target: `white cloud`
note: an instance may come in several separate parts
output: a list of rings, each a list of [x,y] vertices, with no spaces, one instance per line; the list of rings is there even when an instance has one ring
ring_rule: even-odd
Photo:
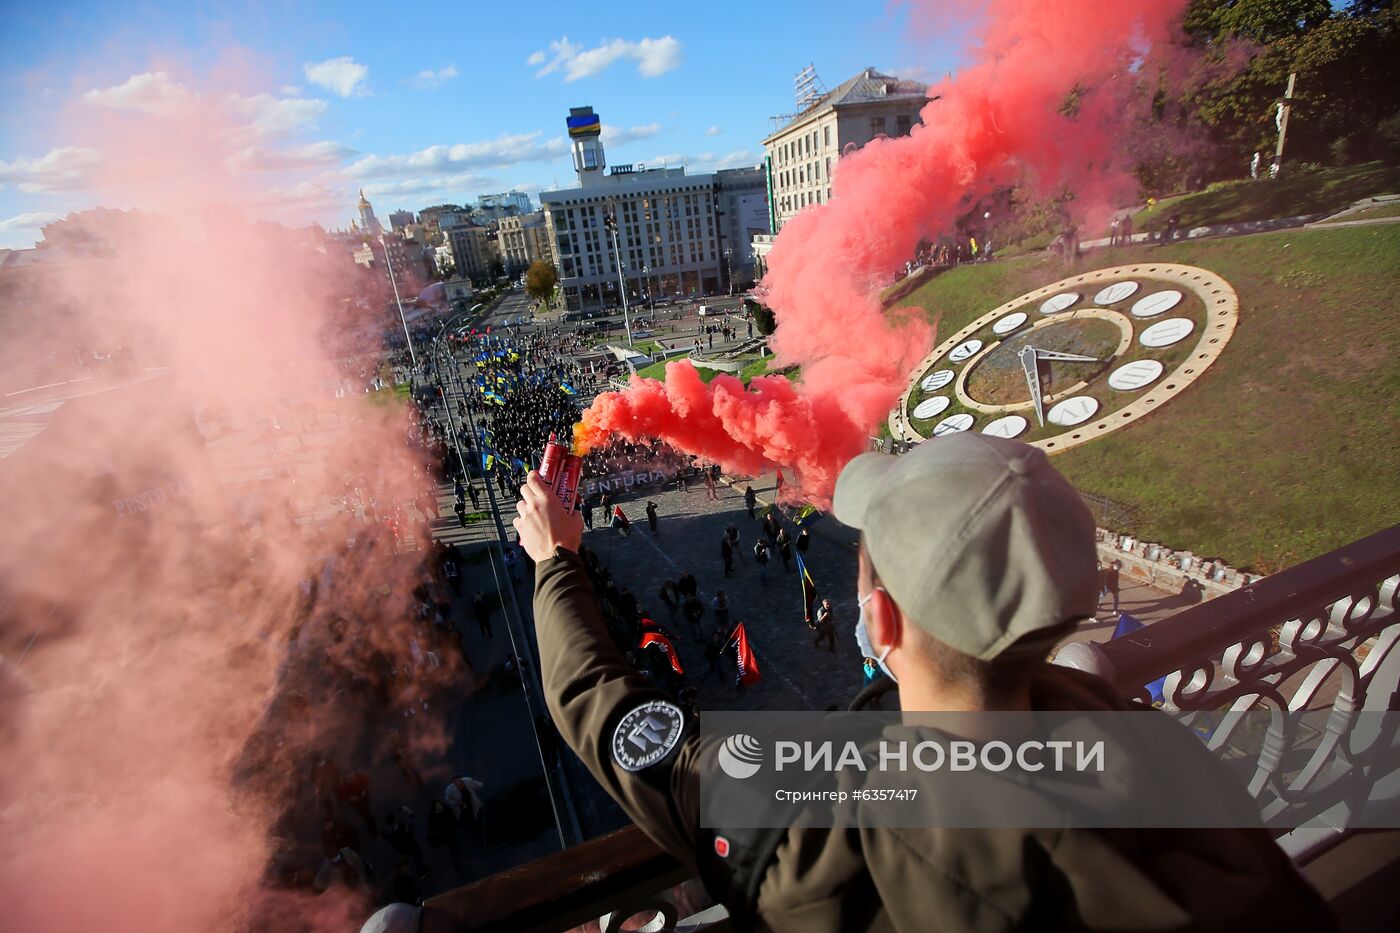
[[[22,191],[28,193],[39,193],[71,190],[83,187],[91,170],[99,164],[102,158],[101,153],[94,149],[78,147],[62,147],[53,149],[43,156],[35,158],[21,157],[11,162],[0,161],[0,185],[15,184]]]
[[[636,61],[638,73],[645,78],[656,77],[679,67],[681,59],[681,43],[670,35],[659,38],[644,38],[638,41],[618,39],[606,40],[594,48],[585,49],[580,45],[570,42],[566,36],[550,42],[548,54],[544,51],[533,52],[526,63],[538,67],[536,78],[563,70],[566,83],[600,74],[619,61],[629,59]]]
[[[459,172],[469,168],[509,165],[524,162],[553,160],[567,152],[567,144],[562,138],[553,137],[541,142],[541,132],[505,135],[483,142],[431,146],[408,155],[366,156],[347,167],[345,173],[352,178],[402,176],[418,176],[434,173]]]
[[[356,154],[356,150],[343,144],[331,141],[320,141],[301,146],[283,149],[274,149],[257,146],[248,147],[231,156],[227,163],[232,170],[242,172],[270,172],[328,168],[336,166]]]
[[[634,126],[629,128],[618,127],[610,124],[604,125],[601,132],[601,140],[605,145],[618,146],[644,139],[649,139],[661,132],[661,124],[655,122],[650,124]]]
[[[307,98],[277,98],[264,92],[250,97],[231,95],[230,102],[235,111],[251,119],[250,127],[254,134],[261,137],[286,135],[303,128],[314,126],[318,118],[326,112],[328,105],[322,100]]]
[[[447,81],[458,76],[458,71],[454,65],[449,65],[443,68],[435,70],[430,69],[421,71],[411,78],[410,82],[416,89],[432,89],[440,86]]]
[[[350,56],[343,56],[317,63],[308,63],[303,66],[303,72],[309,82],[332,92],[343,98],[347,98],[355,94],[363,94],[364,90],[360,86],[368,77],[369,67],[358,63]]]
[[[0,221],[0,231],[29,230],[36,230],[44,225],[61,219],[62,215],[49,212],[24,212]]]
[[[131,76],[122,84],[102,89],[90,90],[83,95],[83,101],[90,105],[152,113],[167,113],[191,101],[195,97],[185,86],[175,81],[165,72],[149,72]]]
[[[722,134],[722,128],[717,125],[710,125],[705,132],[705,136],[716,136]]]
[[[458,173],[458,174],[423,177],[367,184],[364,188],[367,197],[400,197],[408,195],[421,195],[433,193],[460,195],[464,192],[488,189],[498,186],[490,178],[472,173]]]
[[[301,93],[302,88],[298,85],[284,85],[279,88],[279,92],[285,96],[294,96]]]
[[[654,157],[645,163],[649,165],[664,163],[670,165],[684,163],[694,173],[707,172],[723,169],[755,166],[762,161],[762,155],[750,150],[736,150],[727,153],[703,152],[694,155],[666,154]]]

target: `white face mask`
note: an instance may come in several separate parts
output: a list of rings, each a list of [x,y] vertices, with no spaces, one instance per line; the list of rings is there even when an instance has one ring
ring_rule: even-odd
[[[883,588],[878,587],[864,597],[858,600],[858,620],[855,627],[855,636],[858,647],[864,657],[873,658],[882,671],[894,682],[898,683],[898,679],[886,665],[885,660],[893,647],[888,647],[882,652],[878,653],[871,642],[865,622],[865,607],[876,591]]]

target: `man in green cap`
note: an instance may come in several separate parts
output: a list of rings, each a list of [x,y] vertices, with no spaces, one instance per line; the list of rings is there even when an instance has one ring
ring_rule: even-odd
[[[1327,930],[1336,925],[1326,906],[1263,829],[1157,830],[794,828],[744,836],[699,827],[699,777],[703,750],[693,724],[674,701],[628,665],[606,630],[578,553],[582,527],[532,472],[515,523],[523,545],[537,562],[535,612],[546,700],[559,732],[624,810],[654,841],[696,871],[729,909],[735,927],[805,930],[1054,929],[1168,930],[1254,928]],[[1040,450],[1017,442],[967,432],[926,442],[902,457],[862,454],[845,467],[837,482],[833,509],[838,520],[860,531],[857,645],[898,683],[900,708],[925,711],[1046,710],[1112,711],[1132,708],[1099,677],[1046,664],[1048,651],[1096,608],[1098,591],[1093,520],[1077,494]],[[1201,747],[1199,768],[1222,766]]]

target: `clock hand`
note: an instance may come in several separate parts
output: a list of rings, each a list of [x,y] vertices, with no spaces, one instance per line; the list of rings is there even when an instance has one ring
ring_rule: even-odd
[[[1036,356],[1040,359],[1055,361],[1084,362],[1100,362],[1097,358],[1082,355],[1063,353],[1055,351],[1049,351],[1030,348],[1034,350]]]
[[[1038,364],[1038,350],[1031,346],[1025,346],[1018,353],[1027,381],[1039,423],[1044,426],[1043,402],[1040,387]]]

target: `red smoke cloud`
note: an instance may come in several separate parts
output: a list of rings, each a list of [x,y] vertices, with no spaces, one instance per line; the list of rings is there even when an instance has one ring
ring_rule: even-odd
[[[930,88],[920,126],[908,137],[876,140],[839,161],[830,202],[808,207],[784,225],[773,247],[763,284],[779,325],[771,340],[775,367],[800,365],[802,378],[794,388],[781,375],[753,380],[747,392],[734,377],[719,376],[705,387],[688,361],[668,363],[664,383],[634,378],[626,391],[599,395],[575,432],[581,446],[592,447],[614,432],[630,440],[654,436],[738,472],[755,473],[766,467],[792,467],[799,481],[788,492],[825,503],[842,466],[860,451],[907,384],[912,368],[931,349],[932,333],[918,309],[883,309],[878,292],[924,241],[950,231],[971,200],[1013,180],[1026,180],[1044,192],[1069,187],[1081,220],[1094,222],[1133,191],[1127,161],[1115,158],[1126,129],[1134,72],[1151,49],[1169,39],[1185,0],[994,0],[981,8],[985,29],[968,65],[954,78]],[[1072,90],[1079,104],[1072,117],[1060,112]],[[926,3],[922,13],[940,16],[940,7]]]
[[[274,875],[316,872],[320,848],[280,822],[310,777],[308,755],[325,752],[349,771],[363,724],[354,697],[330,688],[371,672],[373,659],[410,670],[411,589],[421,578],[414,554],[395,551],[381,522],[350,519],[341,503],[362,493],[384,513],[428,489],[422,466],[407,445],[404,413],[365,402],[355,368],[342,369],[332,338],[383,329],[379,307],[363,318],[337,301],[339,276],[351,274],[301,234],[253,222],[277,199],[267,178],[238,171],[238,158],[257,138],[229,85],[199,87],[169,77],[160,96],[126,94],[122,108],[77,101],[63,125],[68,140],[102,153],[94,200],[142,211],[93,217],[101,248],[88,253],[74,240],[68,261],[0,278],[0,372],[12,425],[41,430],[0,462],[5,534],[0,569],[0,927],[28,933],[92,930],[180,933],[242,929],[337,930],[356,927],[371,909],[339,888],[317,899],[270,884]],[[410,741],[441,741],[420,712]],[[466,680],[448,655],[437,683]],[[318,599],[308,612],[299,583],[318,582]]]

